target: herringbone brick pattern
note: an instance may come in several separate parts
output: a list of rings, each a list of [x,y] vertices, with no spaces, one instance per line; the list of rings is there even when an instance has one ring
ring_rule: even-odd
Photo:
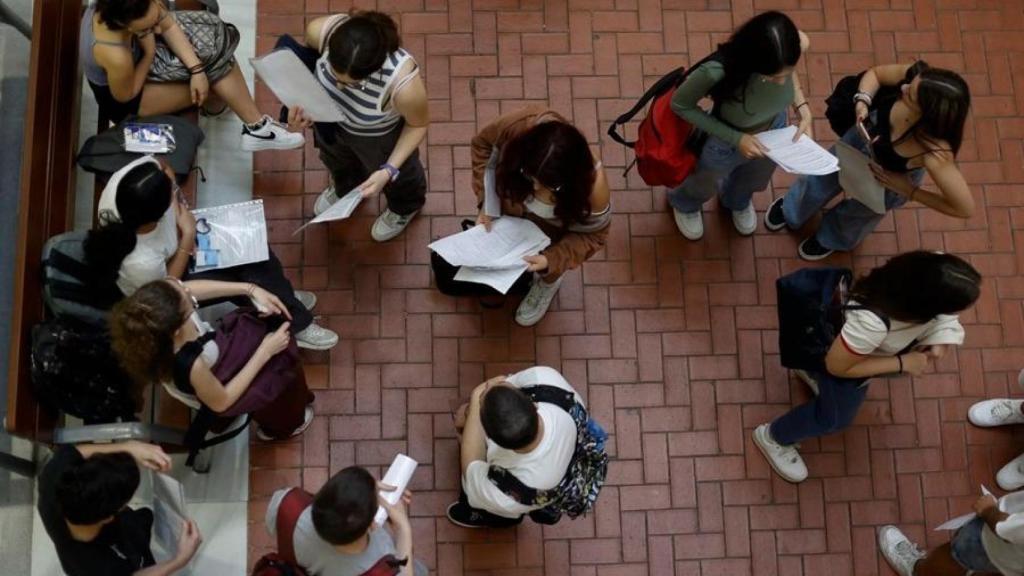
[[[343,340],[331,353],[307,355],[307,375],[317,394],[318,418],[300,441],[252,445],[250,562],[272,546],[261,525],[268,494],[278,487],[300,484],[315,491],[333,471],[356,462],[377,472],[402,450],[423,463],[414,483],[415,554],[440,574],[570,574],[586,576],[890,574],[874,547],[874,528],[893,521],[930,546],[946,537],[930,528],[968,508],[981,483],[993,485],[994,471],[1024,448],[1019,430],[980,431],[965,422],[966,408],[976,399],[1013,393],[1024,356],[1024,14],[1019,0],[382,0],[355,3],[389,12],[400,20],[405,45],[423,66],[434,121],[422,152],[431,183],[427,206],[401,239],[378,245],[368,237],[378,202],[364,204],[352,220],[291,235],[328,181],[313,149],[257,155],[254,193],[267,203],[275,247],[297,284],[320,294],[319,312]],[[796,487],[774,476],[749,439],[751,428],[805,399],[809,393],[779,366],[773,280],[798,265],[795,235],[766,233],[740,239],[724,214],[708,213],[705,240],[689,243],[675,231],[661,191],[621,173],[631,156],[603,135],[610,120],[629,107],[654,79],[678,65],[697,60],[748,16],[769,8],[784,9],[813,40],[800,67],[823,143],[834,139],[823,119],[824,99],[839,78],[877,63],[920,59],[964,73],[974,93],[973,115],[959,162],[981,206],[966,223],[922,209],[900,209],[853,255],[833,258],[863,270],[900,251],[926,247],[965,255],[987,276],[982,299],[966,316],[968,343],[925,377],[876,380],[854,428],[803,446],[812,478]],[[468,143],[477,129],[500,113],[531,102],[546,102],[574,121],[595,145],[612,181],[615,219],[607,248],[581,270],[568,274],[551,313],[533,330],[512,323],[513,302],[503,310],[482,310],[474,301],[449,299],[432,289],[426,245],[473,214]],[[515,530],[474,532],[451,526],[442,515],[458,487],[457,448],[449,413],[453,403],[486,377],[535,364],[557,366],[586,397],[593,413],[611,431],[614,462],[595,514],[546,529],[527,523]],[[258,48],[262,54],[282,32],[300,35],[307,18],[350,8],[348,0],[258,0]],[[772,190],[755,196],[759,211],[791,181],[779,174]],[[277,105],[262,86],[258,97],[265,110]]]

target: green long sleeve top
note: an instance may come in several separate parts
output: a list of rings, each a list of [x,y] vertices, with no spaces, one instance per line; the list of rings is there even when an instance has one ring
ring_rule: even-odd
[[[779,84],[769,81],[764,81],[756,75],[752,76],[744,88],[745,99],[729,98],[719,104],[720,120],[702,109],[698,104],[725,75],[721,62],[706,62],[692,71],[674,93],[671,102],[671,109],[683,119],[704,131],[736,146],[743,134],[756,132],[767,127],[776,116],[792,103],[794,96],[792,77],[787,77],[785,83]]]

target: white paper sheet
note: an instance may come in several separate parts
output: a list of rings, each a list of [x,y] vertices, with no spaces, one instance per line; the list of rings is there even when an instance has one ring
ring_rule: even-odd
[[[951,519],[935,528],[934,531],[954,531],[969,523],[977,517],[977,514],[973,513],[969,513]],[[983,495],[992,496],[992,493],[983,485],[981,485],[981,491]]]
[[[485,215],[496,218],[501,216],[501,203],[497,193],[496,184],[496,169],[500,152],[498,148],[494,147],[491,155],[485,169],[484,178],[484,190],[483,211]]]
[[[768,157],[787,172],[795,174],[820,175],[830,174],[838,170],[838,159],[806,135],[802,135],[796,142],[791,141],[796,133],[798,127],[792,125],[783,128],[762,132],[754,136],[768,149]]]
[[[481,224],[462,232],[440,239],[427,246],[455,266],[469,266],[493,269],[519,267],[523,264],[522,257],[530,255],[535,255],[550,244],[550,239],[533,223],[526,219],[511,217],[503,217],[493,221],[490,232]]]
[[[153,473],[153,500],[154,522],[153,527],[154,537],[163,550],[173,557],[177,552],[177,547],[181,534],[183,523],[187,517],[184,488],[178,481],[167,475],[159,473]]]
[[[318,216],[301,226],[293,232],[293,236],[297,234],[308,226],[312,224],[349,218],[363,199],[360,189],[356,187],[340,198],[326,210]]]
[[[233,267],[256,262],[266,261],[269,257],[268,237],[263,203],[261,199],[195,210],[191,211],[197,222],[197,252],[193,271],[199,272]]]
[[[398,453],[381,482],[390,486],[394,486],[396,490],[388,492],[381,491],[380,496],[393,505],[397,502],[406,489],[418,465],[416,461],[404,454]],[[387,512],[383,507],[379,507],[374,519],[378,525],[382,525],[387,519]]]
[[[289,50],[278,50],[258,58],[249,59],[252,67],[263,81],[285,106],[290,108],[300,106],[310,118],[317,122],[340,122],[345,120],[345,114],[296,55]]]
[[[490,286],[501,293],[506,294],[520,276],[527,270],[528,266],[524,263],[521,267],[492,269],[464,266],[460,267],[454,277],[455,280],[482,284]]]
[[[881,214],[886,214],[885,197],[885,190],[872,173],[870,166],[871,161],[869,157],[845,142],[839,141],[836,145],[836,151],[840,166],[839,179],[840,186],[850,196],[863,204],[876,213]]]

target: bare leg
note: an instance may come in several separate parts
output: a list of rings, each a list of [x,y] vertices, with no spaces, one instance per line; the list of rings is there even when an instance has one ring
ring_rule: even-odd
[[[946,543],[941,546],[930,551],[925,558],[921,559],[914,567],[914,576],[963,576],[967,573],[951,555],[950,543]]]
[[[193,106],[188,83],[146,83],[144,87],[139,109],[139,115],[144,116],[166,114],[172,114]]]
[[[239,117],[245,124],[252,124],[258,122],[263,116],[257,107],[237,63],[230,72],[216,83],[211,86],[211,90],[225,102]]]

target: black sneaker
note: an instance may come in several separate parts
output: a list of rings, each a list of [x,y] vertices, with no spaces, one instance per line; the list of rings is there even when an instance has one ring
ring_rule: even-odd
[[[799,245],[798,250],[799,256],[803,259],[809,261],[816,261],[824,259],[831,255],[834,251],[823,246],[817,241],[816,236],[811,236],[806,239]]]
[[[457,501],[449,505],[445,514],[451,523],[466,528],[500,528],[518,525],[523,521],[521,517],[516,519],[500,517],[492,514],[481,513],[461,501]]]
[[[779,197],[773,201],[765,213],[764,220],[765,227],[770,231],[778,231],[787,226],[783,210],[783,201],[784,197]]]

